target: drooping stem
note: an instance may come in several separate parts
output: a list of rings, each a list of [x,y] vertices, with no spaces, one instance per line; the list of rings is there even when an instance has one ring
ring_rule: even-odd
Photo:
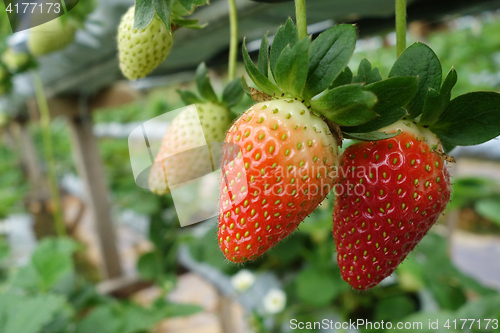
[[[296,19],[299,36],[299,40],[307,36],[307,24],[306,5],[305,0],[295,0],[296,14]]]
[[[397,47],[397,57],[406,49],[406,37],[407,21],[406,0],[396,0],[396,25]]]
[[[47,171],[49,184],[49,188],[53,206],[53,212],[56,232],[59,237],[66,236],[66,229],[64,224],[64,220],[62,212],[60,196],[56,174],[55,165],[50,127],[50,114],[41,79],[37,71],[33,71],[32,74],[38,106],[40,114],[40,124],[42,132],[42,136],[44,155],[47,166]]]
[[[229,81],[233,80],[235,77],[237,59],[238,45],[239,40],[238,35],[238,21],[237,10],[235,0],[228,0],[229,5],[230,25],[230,43],[229,62],[228,75]]]

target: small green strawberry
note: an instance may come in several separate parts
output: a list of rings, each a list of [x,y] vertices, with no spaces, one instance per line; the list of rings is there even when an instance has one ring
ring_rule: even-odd
[[[74,40],[76,28],[70,20],[63,20],[59,17],[50,21],[32,28],[30,30],[28,42],[28,47],[31,54],[36,57],[48,54],[62,49],[71,44]]]
[[[134,28],[134,23],[135,5],[126,12],[122,19],[118,29],[118,39],[119,65],[124,76],[131,80],[135,80],[145,77],[150,73],[167,58],[171,51],[174,39],[173,33],[166,27],[157,14],[155,14],[153,20],[146,28],[138,30]]]

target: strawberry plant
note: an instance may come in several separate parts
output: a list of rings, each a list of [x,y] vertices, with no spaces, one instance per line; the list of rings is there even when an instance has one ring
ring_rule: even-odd
[[[136,80],[148,75],[167,58],[171,51],[174,40],[174,33],[178,28],[183,27],[194,29],[199,29],[203,27],[195,20],[183,18],[193,13],[196,7],[208,4],[208,0],[137,0],[135,6],[131,7],[123,17],[118,30],[118,40],[119,62],[120,68],[124,76],[131,80]]]
[[[250,78],[260,90],[249,88],[243,79],[244,89],[258,102],[238,119],[227,134],[225,142],[239,146],[238,152],[229,152],[223,165],[223,180],[221,185],[218,242],[227,259],[232,261],[241,262],[258,257],[294,231],[302,220],[313,211],[332,189],[336,179],[334,171],[338,166],[338,147],[342,141],[342,134],[339,126],[359,126],[376,117],[375,104],[399,109],[415,95],[418,80],[412,76],[393,78],[382,81],[377,69],[366,68],[369,64],[364,62],[352,85],[353,76],[346,67],[354,50],[356,39],[356,28],[351,25],[339,25],[326,30],[313,41],[304,32],[303,26],[297,26],[290,19],[277,31],[270,49],[267,34],[262,41],[257,66],[253,64],[244,44],[242,50],[245,67]],[[391,137],[382,133],[370,133],[356,135],[367,138]],[[364,87],[363,74],[375,81],[369,89]],[[303,25],[305,21],[297,20]]]
[[[243,55],[246,71],[259,91],[242,82],[247,93],[258,102],[237,120],[228,133],[225,142],[238,145],[237,151],[226,152],[221,185],[218,238],[221,249],[230,261],[241,262],[258,257],[294,231],[302,220],[313,211],[335,184],[336,197],[333,218],[333,234],[336,242],[337,256],[343,279],[356,289],[369,289],[391,274],[426,234],[444,210],[450,199],[450,181],[446,163],[455,161],[448,153],[456,146],[476,145],[500,136],[500,95],[493,92],[472,92],[451,99],[451,91],[457,81],[457,72],[453,67],[443,81],[441,63],[433,51],[424,43],[415,43],[406,49],[406,4],[397,0],[398,58],[385,80],[366,58],[362,60],[355,76],[347,65],[355,46],[356,27],[348,25],[339,25],[326,30],[313,41],[306,35],[304,1],[297,1],[297,26],[290,20],[277,31],[270,49],[267,34],[262,40],[257,65],[253,63],[244,45]],[[339,162],[338,149],[344,138],[362,141],[346,149]],[[312,169],[321,156],[324,161],[325,173]],[[308,150],[307,143],[313,148],[318,142],[324,151]],[[313,125],[314,133],[302,132]],[[301,170],[301,178],[292,172]]]

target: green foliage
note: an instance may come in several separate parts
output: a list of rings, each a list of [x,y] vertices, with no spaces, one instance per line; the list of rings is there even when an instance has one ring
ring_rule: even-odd
[[[421,114],[425,103],[425,98],[429,88],[439,90],[442,78],[442,72],[441,63],[432,49],[426,45],[421,43],[415,43],[406,49],[395,62],[389,74],[389,77],[408,76],[418,76],[418,89],[416,95],[408,105],[407,109],[411,118],[414,118]]]
[[[0,171],[0,219],[7,217],[9,215],[22,210],[22,199],[26,194],[29,188],[29,186],[25,183],[22,171],[19,167],[20,161],[20,157],[12,150],[1,144],[0,145]]]
[[[362,84],[353,84],[337,87],[324,93],[319,99],[311,101],[311,105],[314,109],[319,111],[327,118],[342,126],[356,126],[365,123],[377,115],[371,110],[377,101],[377,96],[371,92],[364,90]],[[354,113],[358,117],[351,117]]]
[[[373,68],[372,67],[371,63],[365,58],[363,58],[358,68],[358,71],[356,76],[354,76],[352,82],[355,83],[363,83],[367,85],[382,80],[382,77],[378,68],[377,67]]]
[[[217,97],[212,87],[208,73],[206,65],[202,62],[198,67],[196,73],[196,82],[198,90],[201,96],[205,99],[214,102],[218,102]]]
[[[372,110],[378,115],[371,120],[361,125],[349,127],[342,127],[342,130],[349,133],[363,133],[375,131],[391,124],[405,116],[407,111],[402,108],[416,95],[418,78],[414,77],[394,77],[385,80],[366,85],[365,90],[369,91],[376,95],[379,100]]]
[[[132,303],[114,300],[98,294],[93,286],[89,284],[76,275],[72,258],[75,251],[81,247],[69,238],[47,238],[40,242],[34,252],[28,265],[16,271],[12,270],[0,289],[0,331],[7,333],[63,333],[74,332],[71,327],[76,327],[76,333],[94,332],[99,327],[99,332],[120,333],[138,333],[150,330],[156,323],[167,318],[181,316],[187,316],[198,312],[202,309],[198,306],[175,304],[165,301],[164,295],[156,300],[151,307],[145,308]]]
[[[320,93],[331,85],[332,81],[342,72],[347,65],[354,51],[357,31],[354,25],[337,25],[325,31],[313,41],[309,54],[309,69],[308,78],[304,93],[306,97],[311,98]]]
[[[193,13],[196,7],[205,5],[209,3],[209,0],[138,0],[134,3],[136,8],[134,26],[135,29],[145,29],[150,23],[156,14],[170,31],[172,27],[172,23],[178,26],[195,29],[199,29],[203,27],[197,24],[198,20],[187,20],[182,17]]]
[[[464,146],[479,144],[490,140],[496,137],[500,134],[500,94],[493,92],[472,92],[459,96],[452,100],[436,122],[430,128],[438,137],[451,144]]]

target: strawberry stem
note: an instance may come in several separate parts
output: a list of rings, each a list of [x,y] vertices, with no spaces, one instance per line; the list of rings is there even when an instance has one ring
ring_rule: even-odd
[[[397,57],[406,49],[406,37],[407,21],[406,0],[396,0],[396,25],[397,47]]]
[[[237,8],[234,0],[228,0],[229,5],[230,25],[230,31],[231,29],[230,38],[230,46],[229,59],[228,78],[231,82],[235,77],[237,59],[238,41],[239,43],[238,32],[238,23]]]
[[[295,0],[296,10],[296,18],[299,37],[299,41],[303,38],[307,37],[307,22],[306,7],[305,0]]]
[[[50,129],[50,114],[41,79],[37,71],[33,71],[32,74],[36,97],[40,114],[40,124],[42,131],[42,137],[44,154],[47,165],[47,169],[49,184],[49,188],[53,206],[55,226],[58,237],[62,237],[66,235],[66,231],[62,212],[61,203],[57,180],[55,168],[55,160],[52,145],[52,141]]]

